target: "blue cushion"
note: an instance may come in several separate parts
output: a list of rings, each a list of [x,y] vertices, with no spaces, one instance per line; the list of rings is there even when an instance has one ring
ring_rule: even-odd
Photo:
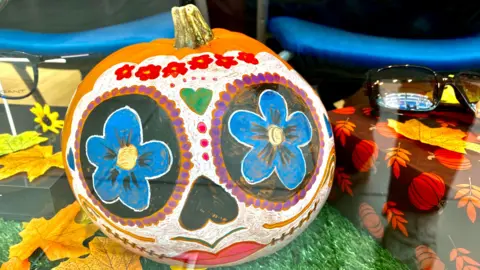
[[[279,41],[285,49],[297,53],[315,56],[344,63],[351,63],[365,67],[381,67],[394,64],[417,64],[439,69],[463,69],[480,66],[480,36],[476,36],[456,39],[442,40],[414,40],[379,37],[353,33],[289,17],[275,17],[269,21],[269,30]]]
[[[0,50],[11,50],[20,51],[28,53],[49,56],[56,56],[95,53],[108,54],[121,48],[132,44],[151,41],[160,38],[174,38],[174,32],[173,23],[170,12],[166,12],[138,20],[130,22],[87,31],[67,33],[38,33],[15,30],[0,29]]]

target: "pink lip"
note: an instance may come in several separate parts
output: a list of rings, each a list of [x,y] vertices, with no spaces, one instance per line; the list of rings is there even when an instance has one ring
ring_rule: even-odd
[[[254,242],[241,242],[230,245],[217,253],[212,253],[204,251],[200,251],[196,250],[186,252],[172,258],[172,259],[189,263],[194,263],[198,265],[221,265],[237,261],[242,259],[256,252],[265,247],[265,245]]]

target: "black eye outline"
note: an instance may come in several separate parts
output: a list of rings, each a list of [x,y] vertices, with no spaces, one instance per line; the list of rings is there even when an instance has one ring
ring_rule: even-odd
[[[313,101],[309,98],[304,90],[293,84],[293,82],[278,74],[266,72],[257,74],[243,75],[242,80],[238,79],[226,85],[226,90],[220,93],[220,99],[215,103],[215,107],[212,113],[212,118],[210,134],[212,138],[212,150],[213,162],[216,168],[216,172],[221,184],[225,185],[239,201],[245,203],[246,206],[251,206],[262,209],[274,211],[286,211],[306,196],[307,191],[311,189],[314,184],[318,179],[319,171],[323,163],[324,151],[325,145],[321,119],[317,112],[317,108],[313,105]],[[244,192],[231,178],[225,166],[225,160],[223,159],[221,145],[221,133],[223,118],[227,110],[229,104],[237,94],[243,92],[245,87],[263,84],[280,84],[281,85],[292,90],[296,95],[302,99],[310,110],[315,125],[317,130],[319,141],[319,150],[315,169],[306,186],[285,202],[273,202],[256,198]]]
[[[194,165],[191,161],[192,157],[190,150],[191,146],[186,133],[183,119],[180,116],[180,110],[175,106],[175,102],[169,99],[165,96],[153,86],[147,87],[142,85],[138,86],[135,85],[130,87],[116,88],[110,91],[105,92],[89,103],[77,125],[77,129],[75,133],[74,151],[75,155],[75,160],[79,178],[89,198],[101,211],[105,215],[115,222],[125,226],[137,226],[141,228],[150,226],[156,224],[165,219],[167,215],[171,214],[180,201],[186,188],[189,184],[190,170]],[[180,149],[179,162],[180,167],[174,190],[165,204],[160,210],[146,217],[138,218],[121,218],[107,210],[103,205],[92,193],[85,180],[85,177],[83,173],[80,155],[81,138],[83,127],[90,113],[101,103],[114,97],[131,95],[133,94],[147,96],[154,100],[159,107],[163,108],[168,115],[174,126]]]

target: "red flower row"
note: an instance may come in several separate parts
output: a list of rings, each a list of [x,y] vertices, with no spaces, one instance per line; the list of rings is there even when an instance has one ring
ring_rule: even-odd
[[[179,75],[185,75],[188,70],[185,63],[177,62],[170,62],[167,66],[162,69],[162,66],[150,64],[148,65],[139,67],[135,74],[136,77],[143,81],[159,78],[161,72],[164,79],[170,76],[175,78]],[[216,65],[227,69],[238,64],[238,63],[233,56],[223,56],[218,54],[214,54],[215,60],[208,55],[203,55],[194,57],[189,61],[187,62],[191,70],[202,69],[207,69],[211,63],[215,62]],[[132,72],[135,67],[134,65],[125,64],[125,65],[119,68],[115,71],[116,79],[118,80],[127,79],[132,77]],[[251,53],[239,52],[237,59],[244,62],[255,65],[259,63],[254,54]]]

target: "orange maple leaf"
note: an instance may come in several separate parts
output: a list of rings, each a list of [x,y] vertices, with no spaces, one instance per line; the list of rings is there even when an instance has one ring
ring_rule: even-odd
[[[398,179],[400,175],[400,166],[405,167],[407,167],[407,163],[410,162],[410,157],[409,159],[410,152],[404,149],[400,148],[400,144],[398,144],[398,147],[391,148],[387,149],[387,153],[385,159],[387,162],[387,167],[392,167],[393,172],[394,176]]]
[[[89,243],[90,251],[90,255],[85,258],[73,258],[61,263],[55,270],[88,270],[92,269],[107,270],[116,270],[120,269],[129,270],[137,270],[142,269],[139,256],[128,251],[115,241],[105,237],[96,237]]]
[[[416,248],[416,256],[419,267],[420,270],[443,270],[445,269],[445,265],[440,259],[436,253],[430,248],[429,247],[424,245],[421,245]]]
[[[75,218],[81,209],[77,201],[74,203],[59,211],[52,219],[48,220],[44,218],[33,219],[28,223],[24,224],[24,230],[19,233],[23,240],[18,244],[10,247],[10,258],[18,257],[21,260],[28,259],[36,249],[41,248],[45,253],[48,259],[52,261],[64,258],[78,257],[89,253],[87,248],[83,246],[83,241],[92,236],[98,229],[94,224],[79,224],[75,222]]]
[[[459,208],[465,207],[467,215],[471,222],[475,223],[477,215],[476,208],[480,208],[480,187],[471,184],[471,178],[469,178],[469,184],[459,184],[455,186],[460,189],[456,193],[454,199],[459,199],[457,206]]]
[[[2,264],[0,270],[29,270],[31,265],[28,259],[26,259],[22,260],[17,257],[12,257],[14,258],[10,258],[9,261],[6,262]]]
[[[393,230],[397,229],[403,233],[407,238],[408,236],[408,232],[405,226],[405,224],[409,222],[403,217],[401,216],[405,216],[403,212],[395,208],[396,204],[395,202],[389,201],[384,204],[383,208],[382,213],[387,215],[387,222],[392,225]]]
[[[335,175],[338,183],[342,191],[342,192],[347,193],[351,196],[353,196],[353,192],[351,188],[352,183],[350,180],[350,176],[344,172],[344,168],[343,168],[340,167],[335,170]]]
[[[417,140],[425,144],[427,144],[441,147],[448,150],[464,154],[466,154],[466,149],[480,153],[480,144],[471,143],[463,140],[464,137],[466,137],[466,133],[461,130],[444,127],[434,128],[425,125],[417,119],[412,119],[402,123],[388,118],[388,126],[392,128],[397,132],[406,137],[412,140]]]
[[[64,168],[61,151],[52,155],[53,150],[53,146],[42,146],[36,145],[28,149],[12,153],[9,154],[0,158],[0,165],[4,165],[0,170],[0,180],[6,179],[19,173],[26,172],[28,180],[31,182],[43,174],[52,167]]]
[[[336,121],[334,129],[335,136],[338,137],[343,147],[346,143],[346,137],[351,136],[351,134],[354,130],[356,127],[356,125],[348,120],[342,120]]]

